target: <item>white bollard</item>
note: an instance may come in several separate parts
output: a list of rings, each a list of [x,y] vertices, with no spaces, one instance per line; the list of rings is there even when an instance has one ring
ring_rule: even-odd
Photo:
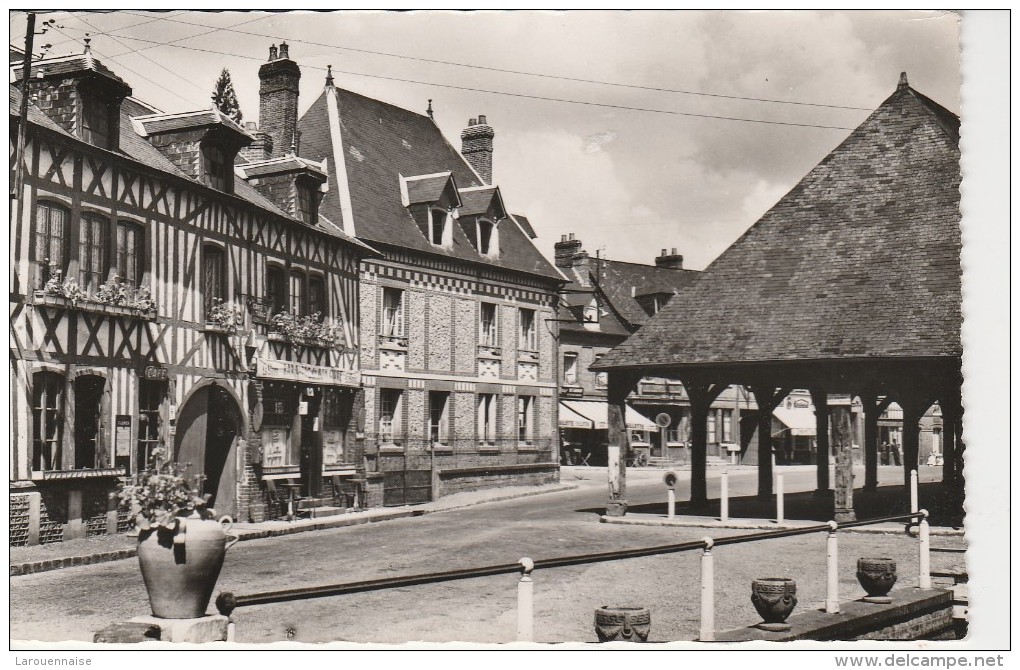
[[[518,584],[517,641],[533,641],[533,582],[530,575],[534,567],[534,562],[529,558],[525,557],[518,560],[522,567],[522,576]]]
[[[918,495],[918,474],[916,468],[910,472],[910,513],[917,513],[919,510]]]
[[[776,491],[777,497],[776,508],[777,524],[779,525],[783,524],[785,512],[784,505],[784,481],[782,473],[776,472]]]
[[[930,589],[932,585],[931,581],[930,566],[930,533],[929,525],[927,520],[928,514],[927,510],[921,510],[922,515],[919,525],[919,588],[924,589]]]
[[[838,525],[836,521],[828,521],[829,529],[830,529],[827,537],[827,578],[825,612],[830,614],[839,613],[838,574],[838,551],[837,536],[836,532]]]
[[[701,615],[699,641],[714,641],[714,584],[713,561],[711,551],[714,542],[711,537],[706,537],[702,539],[705,544],[701,560]]]
[[[667,490],[667,519],[673,519],[675,515],[675,491],[671,488]]]
[[[236,624],[232,621],[227,624],[226,642],[235,642]]]
[[[724,522],[728,521],[729,517],[729,507],[728,476],[728,472],[724,471],[721,474],[720,520]]]

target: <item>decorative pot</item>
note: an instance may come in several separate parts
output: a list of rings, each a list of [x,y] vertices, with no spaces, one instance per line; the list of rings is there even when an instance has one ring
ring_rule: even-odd
[[[763,621],[756,626],[762,629],[772,631],[784,631],[790,629],[790,625],[785,622],[797,604],[795,580],[788,578],[760,578],[752,581],[752,590],[751,601]]]
[[[600,642],[618,641],[637,642],[647,642],[650,627],[650,609],[639,607],[620,607],[604,606],[595,610],[595,629]]]
[[[152,529],[140,532],[137,552],[143,578],[148,594],[153,615],[160,618],[175,619],[197,618],[204,616],[221,569],[227,549],[238,541],[239,537],[229,532],[232,521],[227,515],[218,521],[195,518],[180,518],[177,531],[171,532],[164,529]]]
[[[857,562],[857,579],[868,595],[862,599],[866,602],[885,604],[891,603],[892,599],[887,595],[897,580],[896,563],[892,558],[859,558]]]

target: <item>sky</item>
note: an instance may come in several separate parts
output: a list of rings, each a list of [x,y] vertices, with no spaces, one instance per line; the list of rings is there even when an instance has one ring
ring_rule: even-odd
[[[50,55],[79,52],[87,32],[95,55],[131,84],[135,96],[169,113],[206,107],[220,70],[229,68],[245,120],[258,120],[258,66],[267,59],[269,45],[285,39],[302,71],[299,111],[303,112],[320,95],[327,64],[333,67],[336,85],[416,111],[424,111],[431,97],[437,123],[455,148],[468,119],[484,113],[495,130],[494,177],[511,212],[526,214],[537,230],[539,249],[552,259],[554,241],[573,232],[591,255],[650,264],[662,248],[677,248],[688,268],[703,269],[754,222],[894,91],[900,72],[906,71],[912,86],[958,114],[960,109],[959,17],[952,12],[665,11],[285,12],[120,11],[105,13],[62,11],[39,16],[57,22],[36,44],[51,44]],[[24,14],[11,15],[11,42],[23,46]],[[769,124],[707,117],[779,122]],[[800,104],[755,101],[736,98],[754,98]]]

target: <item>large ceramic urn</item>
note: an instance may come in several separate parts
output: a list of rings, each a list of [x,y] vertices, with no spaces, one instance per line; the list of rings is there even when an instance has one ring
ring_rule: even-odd
[[[186,518],[179,519],[179,525],[175,531],[159,528],[140,531],[137,552],[143,578],[148,594],[153,616],[171,619],[199,618],[206,615],[206,611],[224,560],[226,549],[238,541],[238,537],[228,531],[233,520],[224,516],[220,521]]]
[[[892,558],[859,558],[857,564],[857,579],[868,595],[862,599],[866,602],[882,604],[892,603],[892,599],[887,595],[897,580],[896,563]]]
[[[763,621],[756,626],[767,631],[782,631],[789,630],[791,626],[785,622],[792,612],[797,603],[795,579],[770,577],[752,580],[752,590],[751,601]]]
[[[603,606],[595,611],[595,625],[596,633],[600,642],[620,641],[627,642],[646,642],[650,631],[650,609],[639,607],[621,607]]]

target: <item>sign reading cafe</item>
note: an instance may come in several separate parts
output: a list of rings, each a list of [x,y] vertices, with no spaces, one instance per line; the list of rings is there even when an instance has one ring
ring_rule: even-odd
[[[332,385],[350,387],[360,387],[361,381],[359,372],[324,366],[319,366],[289,361],[273,360],[262,358],[255,358],[256,377],[261,378],[321,385]]]

